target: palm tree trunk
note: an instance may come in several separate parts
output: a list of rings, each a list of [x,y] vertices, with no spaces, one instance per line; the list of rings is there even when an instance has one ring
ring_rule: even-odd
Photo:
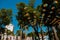
[[[21,33],[20,31],[21,40],[22,40],[23,32],[22,28],[23,26],[21,23],[20,27],[21,25]]]
[[[25,40],[26,40],[27,36],[26,37],[26,32],[25,34]],[[26,29],[25,27],[25,31],[28,31]]]
[[[37,34],[38,40],[40,40],[38,32],[38,30],[35,30],[37,29],[33,26],[32,26],[34,29],[36,36]],[[33,32],[33,34],[34,34],[34,33]],[[32,34],[32,36],[33,36],[33,35]],[[34,39],[33,38],[33,40],[34,40]]]
[[[50,31],[48,26],[47,25],[48,30],[49,40],[51,40],[51,36]]]
[[[34,40],[34,30],[32,30],[32,40]]]
[[[40,37],[38,31],[39,30],[38,27],[37,22],[36,24],[37,32],[38,40],[40,40]]]
[[[20,37],[21,35],[20,39],[22,40],[22,29],[21,27]]]
[[[34,40],[34,33],[32,31],[32,40]]]
[[[5,40],[8,40],[8,28],[7,31],[7,39]]]
[[[57,35],[56,30],[54,26],[52,26],[52,27],[55,37],[56,40],[60,40],[59,39]]]
[[[25,33],[25,40],[26,40],[27,37]]]
[[[3,34],[2,38],[3,36],[2,40],[4,40],[4,32]]]
[[[42,40],[44,40],[43,34],[42,27],[40,26],[42,38]]]
[[[8,40],[8,31],[9,30],[5,29],[5,32],[7,36],[6,40]]]

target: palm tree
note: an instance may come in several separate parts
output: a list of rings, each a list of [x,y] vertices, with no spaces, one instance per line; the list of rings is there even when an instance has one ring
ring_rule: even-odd
[[[36,35],[38,35],[38,33],[37,30],[35,29],[39,27],[37,25],[39,24],[41,26],[43,23],[46,23],[47,26],[50,26],[50,24],[47,23],[50,23],[50,21],[52,21],[52,19],[54,19],[55,16],[54,16],[55,14],[49,14],[55,12],[55,10],[53,10],[55,7],[52,6],[55,5],[52,3],[52,0],[49,0],[49,2],[47,1],[47,3],[46,2],[43,2],[43,4],[42,4],[42,9],[40,9],[38,8],[39,10],[36,10],[33,7],[31,7],[31,4],[30,7],[28,6],[28,7],[27,6],[25,7],[25,4],[24,3],[17,4],[17,8],[18,8],[19,12],[18,11],[17,19],[21,28],[21,31],[24,28],[24,26],[29,25],[32,26],[32,28],[36,31]],[[40,15],[40,12],[41,12],[41,15]],[[48,27],[48,30],[49,30],[49,27]],[[43,37],[42,37],[42,40],[43,40]],[[49,21],[49,19],[51,20]],[[37,27],[35,28],[35,26]],[[48,13],[48,14],[45,14]],[[50,3],[51,2],[51,4]],[[51,4],[53,4],[51,5]],[[34,6],[32,5],[32,6]],[[48,7],[50,7],[48,8]],[[52,12],[52,11],[54,11]],[[51,17],[51,16],[53,16]],[[40,18],[40,17],[42,17]],[[42,30],[42,28],[41,29]],[[33,3],[32,3],[33,4]],[[51,7],[52,7],[52,8]],[[50,9],[51,8],[51,9]],[[52,10],[52,11],[51,10]],[[51,12],[50,12],[51,11]],[[48,25],[47,24],[48,24]]]
[[[3,8],[2,10],[1,8],[0,15],[0,19],[1,22],[0,25],[1,23],[0,27],[1,25],[2,27],[7,25],[11,22],[12,15],[12,11],[13,10],[9,9],[8,10]],[[2,25],[3,25],[4,26],[2,26]]]
[[[26,25],[29,24],[27,20],[27,16],[29,15],[27,11],[26,13],[26,8],[27,8],[25,4],[23,3],[19,3],[21,4],[17,4],[17,7],[19,11],[17,17],[17,18],[20,28],[21,31],[20,34],[22,38],[23,30],[24,30]],[[21,40],[22,40],[22,39],[21,38]]]
[[[53,22],[54,23],[56,19],[54,18],[56,18],[56,14],[55,14],[57,10],[57,5],[58,7],[57,3],[58,5],[58,1],[54,0],[47,0],[49,1],[45,0],[47,1],[43,0],[43,12],[41,13],[45,13],[44,19],[45,23],[47,26],[53,26]],[[56,29],[54,27],[50,27],[51,28],[55,31],[54,29]],[[54,37],[57,39],[55,40],[59,40],[56,38],[58,36]],[[49,31],[49,27],[48,27],[48,28]],[[51,40],[51,38],[49,39]],[[48,7],[49,7],[49,8],[48,9]],[[54,32],[54,34],[55,34],[55,33]],[[49,35],[50,35],[50,34],[49,33]],[[57,34],[56,33],[56,35],[57,35]]]
[[[37,21],[39,25],[41,30],[42,40],[44,40],[43,36],[42,25],[44,25],[44,24],[43,20],[45,15],[46,14],[42,13],[43,7],[42,9],[42,5],[38,5],[40,6],[37,6],[37,10],[39,11],[40,15],[38,16],[38,20]]]

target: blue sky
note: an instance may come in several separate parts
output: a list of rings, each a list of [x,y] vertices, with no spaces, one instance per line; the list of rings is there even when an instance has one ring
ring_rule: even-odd
[[[16,4],[22,2],[26,3],[27,4],[28,4],[28,0],[0,0],[0,9],[4,8],[8,9],[12,9],[14,15],[17,13],[17,11]],[[11,19],[13,19],[12,23],[14,26],[14,32],[15,34],[18,29],[19,31],[19,28],[17,24],[18,24],[17,20],[16,20],[15,16],[13,16],[13,18]],[[42,0],[36,0],[35,5],[35,7],[38,5],[42,4]],[[30,28],[29,31],[30,33],[32,30],[32,28]],[[47,28],[43,27],[44,30],[47,30],[45,29]]]

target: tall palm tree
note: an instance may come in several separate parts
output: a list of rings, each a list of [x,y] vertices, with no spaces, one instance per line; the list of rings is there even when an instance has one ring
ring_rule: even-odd
[[[44,22],[45,20],[46,25],[50,26],[54,26],[53,25],[52,23],[54,23],[56,19],[55,20],[57,8],[58,1],[56,0],[47,0],[49,1],[45,0],[47,1],[43,0],[43,13],[45,13]],[[51,28],[55,31],[53,28],[54,27],[50,27]],[[49,30],[49,26],[48,29]],[[49,7],[49,8],[48,9],[48,7]],[[52,21],[53,22],[51,22],[51,21]],[[55,34],[55,33],[54,32],[54,34]],[[51,40],[51,39],[50,38],[50,40]],[[57,40],[58,40],[58,39],[57,38]]]
[[[21,32],[20,31],[21,37],[22,38],[23,31],[25,28],[27,24],[28,27],[28,23],[29,25],[27,18],[29,17],[26,17],[30,15],[29,14],[27,11],[27,8],[25,4],[23,3],[19,3],[21,4],[17,4],[17,9],[19,10],[16,18],[17,18],[20,28]],[[22,39],[21,38],[21,40],[22,40]]]
[[[5,8],[1,9],[1,11],[0,11],[0,21],[2,22],[0,24],[2,24],[0,25],[1,26],[3,27],[4,26],[8,25],[11,22],[11,18],[12,18],[12,10],[11,9],[4,9]],[[4,25],[2,26],[2,25]]]
[[[42,13],[43,7],[42,9],[42,5],[38,5],[40,6],[37,6],[37,10],[38,10],[40,14],[38,18],[38,20],[37,20],[41,30],[42,40],[44,40],[43,36],[42,27],[43,23],[44,24],[43,20],[45,15],[46,14]]]

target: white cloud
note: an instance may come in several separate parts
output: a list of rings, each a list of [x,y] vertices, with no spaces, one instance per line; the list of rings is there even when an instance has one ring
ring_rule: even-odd
[[[11,24],[5,26],[8,30],[13,31],[14,26]]]

